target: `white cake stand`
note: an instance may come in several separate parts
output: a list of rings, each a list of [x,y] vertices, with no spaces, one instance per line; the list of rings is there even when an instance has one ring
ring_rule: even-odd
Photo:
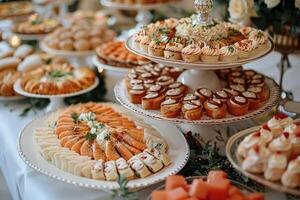
[[[137,14],[135,18],[136,21],[136,25],[133,29],[123,32],[122,35],[125,39],[126,38],[132,35],[138,31],[142,27],[150,23],[152,16],[150,12],[150,10],[155,10],[164,6],[171,3],[176,3],[177,1],[166,2],[162,3],[158,3],[140,4],[136,4],[120,3],[114,2],[110,0],[100,0],[100,3],[104,6],[112,9],[119,10],[137,11]]]
[[[276,109],[280,99],[280,94],[278,85],[272,80],[266,77],[266,83],[270,89],[270,97],[264,105],[255,111],[249,112],[246,115],[237,117],[228,115],[223,119],[217,120],[204,117],[202,119],[193,121],[178,118],[172,119],[163,118],[159,112],[147,111],[136,105],[128,104],[128,97],[124,96],[124,92],[121,88],[126,89],[119,84],[118,84],[115,89],[116,98],[126,107],[142,115],[160,120],[171,121],[178,124],[182,131],[186,132],[190,131],[194,134],[198,135],[199,134],[203,142],[212,142],[211,145],[216,144],[223,153],[225,153],[225,144],[230,135],[250,125],[255,125],[254,119],[258,121],[258,118],[263,116],[266,117],[271,111]],[[177,67],[187,70],[179,76],[178,80],[187,85],[194,90],[200,87],[207,87],[214,91],[221,89],[221,82],[212,70],[232,68],[240,66],[266,56],[274,49],[274,44],[270,38],[267,42],[267,47],[262,51],[252,55],[246,59],[240,59],[234,62],[223,62],[209,63],[201,62],[189,63],[182,60],[172,60],[150,55],[136,48],[133,42],[134,38],[134,35],[127,39],[126,46],[131,52],[147,58],[152,61],[166,66]],[[201,25],[208,25],[212,23],[212,18],[209,16],[212,9],[212,0],[194,0],[195,7],[198,14],[195,21],[193,23]]]
[[[95,54],[92,59],[93,63],[97,68],[100,74],[104,69],[105,71],[105,77],[106,75],[105,81],[105,85],[109,86],[113,86],[115,85],[126,76],[130,69],[129,68],[125,68],[114,66],[108,65],[101,62],[99,60]],[[111,89],[107,91],[106,98],[110,101],[114,101],[115,103],[116,99],[114,93],[115,92]]]
[[[27,97],[38,98],[45,98],[50,100],[50,104],[47,106],[46,111],[49,112],[65,106],[64,102],[64,98],[69,97],[77,96],[88,92],[96,88],[99,83],[99,79],[97,78],[96,77],[94,84],[87,88],[83,90],[77,92],[64,94],[52,95],[47,95],[35,94],[29,93],[23,90],[20,83],[21,83],[21,80],[19,79],[15,82],[14,86],[14,90],[18,93],[22,95]]]
[[[51,48],[42,40],[39,44],[41,50],[42,50],[51,55],[63,57],[69,60],[72,64],[73,65],[78,67],[81,66],[88,66],[91,64],[90,61],[91,56],[96,52],[94,50],[86,51],[73,51],[59,50]]]

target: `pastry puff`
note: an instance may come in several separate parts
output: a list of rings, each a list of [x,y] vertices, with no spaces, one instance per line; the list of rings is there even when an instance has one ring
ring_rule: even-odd
[[[93,179],[100,180],[105,180],[104,171],[104,162],[101,158],[100,160],[97,160],[94,164],[91,169],[92,177]]]
[[[116,165],[115,161],[107,161],[104,165],[104,173],[107,181],[113,181],[117,180],[118,176]]]
[[[290,162],[287,169],[283,174],[281,178],[281,181],[283,185],[288,187],[295,188],[300,185],[300,157],[298,157],[294,160],[290,161]]]
[[[138,157],[139,156],[134,156],[128,160],[128,162],[130,166],[134,171],[138,177],[143,178],[144,178],[150,175],[152,173],[149,170],[144,164]]]
[[[116,162],[116,166],[118,171],[120,175],[124,176],[127,180],[131,180],[134,179],[135,176],[133,171],[132,170],[129,166],[124,158],[120,158],[115,161]]]
[[[268,160],[267,165],[267,167],[264,173],[265,180],[266,179],[272,181],[276,181],[280,180],[287,166],[288,160],[287,161],[287,157],[285,154],[278,152],[277,153],[273,153]]]
[[[247,171],[253,173],[262,173],[265,171],[266,165],[267,160],[270,154],[270,151],[266,148],[262,146],[261,147],[257,146],[257,147],[250,149],[248,154],[244,161],[242,163],[242,168]]]
[[[161,161],[156,158],[152,155],[145,151],[139,154],[137,154],[137,155],[142,162],[149,168],[151,172],[155,173],[164,167],[163,166],[163,165]]]

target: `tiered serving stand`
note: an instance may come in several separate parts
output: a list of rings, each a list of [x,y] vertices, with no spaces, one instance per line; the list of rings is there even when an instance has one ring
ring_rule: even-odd
[[[105,85],[111,85],[113,86],[117,84],[119,80],[123,79],[129,71],[129,68],[113,66],[105,64],[99,61],[99,60],[95,54],[92,59],[93,63],[97,68],[100,74],[104,69],[105,71],[105,76],[110,78],[106,78],[105,81]],[[113,90],[108,90],[106,96],[107,99],[112,101],[116,101],[115,96]]]
[[[77,96],[88,92],[96,88],[99,83],[99,79],[97,78],[96,77],[94,84],[87,88],[83,90],[76,92],[64,94],[54,95],[45,95],[35,94],[29,93],[23,90],[20,83],[21,83],[21,81],[20,79],[15,82],[14,86],[14,90],[21,95],[28,97],[37,98],[45,98],[50,100],[50,103],[46,109],[46,112],[49,112],[55,110],[64,106],[64,98],[69,97]]]
[[[71,51],[59,50],[53,49],[47,46],[45,42],[42,39],[39,44],[40,49],[49,54],[54,56],[58,56],[63,57],[70,61],[73,65],[78,67],[81,66],[90,66],[90,59],[93,54],[94,56],[94,50],[88,51]]]
[[[177,1],[171,2],[159,3],[139,4],[120,3],[114,2],[110,0],[100,0],[100,3],[104,6],[108,8],[118,10],[137,11],[137,14],[135,18],[136,22],[136,26],[132,29],[123,32],[120,38],[127,38],[127,37],[132,35],[137,32],[140,28],[148,24],[151,20],[152,14],[151,16],[150,10],[155,10],[170,3],[173,3]]]
[[[133,104],[129,101],[124,83],[120,81],[115,87],[115,94],[116,98],[122,105],[138,114],[149,118],[177,123],[184,132],[192,131],[194,133],[200,133],[201,136],[205,141],[214,140],[223,151],[225,146],[225,141],[220,142],[216,140],[216,132],[229,136],[227,132],[229,126],[232,133],[237,129],[246,128],[244,124],[238,122],[246,120],[250,120],[269,113],[273,109],[278,105],[280,98],[280,91],[278,85],[271,79],[266,77],[266,83],[270,89],[270,97],[264,105],[258,109],[242,116],[233,116],[228,114],[224,119],[212,119],[208,117],[204,117],[199,120],[188,120],[181,118],[165,118],[158,111],[144,110],[141,105]],[[149,55],[140,51],[141,50],[134,48],[133,41],[134,36],[130,36],[126,43],[126,47],[132,52],[145,57],[155,62],[169,66],[182,68],[187,70],[180,75],[177,80],[187,85],[194,90],[200,87],[206,87],[211,89],[214,91],[221,89],[221,83],[216,74],[212,70],[231,68],[237,67],[263,57],[270,53],[273,49],[274,45],[271,39],[268,40],[268,47],[265,51],[247,59],[241,60],[237,62],[228,63],[224,62],[210,63],[199,62],[193,63],[189,63],[182,61],[177,61]],[[209,14],[212,7],[212,1],[208,0],[195,0],[195,6],[198,13],[198,17],[195,23],[200,24],[209,24],[211,21]]]

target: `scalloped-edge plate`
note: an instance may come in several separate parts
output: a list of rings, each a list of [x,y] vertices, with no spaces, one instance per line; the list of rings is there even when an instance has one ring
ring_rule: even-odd
[[[203,116],[200,120],[189,120],[182,118],[167,118],[161,115],[160,110],[146,110],[142,108],[141,104],[135,104],[131,103],[128,97],[127,90],[124,81],[117,83],[114,89],[115,96],[118,101],[124,106],[130,110],[136,113],[144,116],[149,118],[167,121],[170,121],[174,123],[195,124],[205,125],[206,124],[227,124],[237,122],[243,120],[249,119],[260,116],[274,108],[279,102],[280,98],[280,91],[278,85],[271,79],[266,77],[265,80],[270,89],[270,96],[268,101],[264,103],[261,107],[256,110],[248,112],[246,115],[240,116],[233,116],[229,114],[223,119],[213,119],[207,116]]]
[[[263,57],[272,52],[274,48],[274,44],[272,40],[270,39],[268,40],[268,44],[266,49],[252,57],[245,59],[239,59],[238,61],[234,62],[221,62],[211,63],[199,62],[189,63],[182,60],[175,60],[167,59],[163,57],[153,56],[146,53],[134,47],[133,43],[134,37],[136,35],[131,35],[127,40],[125,44],[127,49],[135,54],[142,56],[157,63],[164,64],[162,65],[177,67],[185,69],[209,70],[222,69],[231,68],[244,65],[245,64],[256,60]]]
[[[159,3],[139,4],[131,3],[133,4],[127,3],[120,3],[114,2],[111,0],[100,0],[100,3],[104,6],[110,8],[121,10],[138,10],[136,11],[143,10],[150,10],[160,8],[161,6],[165,6],[167,4],[175,3],[179,1],[170,1],[163,3]]]
[[[18,144],[18,149],[20,156],[25,163],[32,168],[48,176],[66,183],[88,188],[95,189],[110,190],[120,188],[116,182],[95,180],[74,175],[59,169],[47,161],[43,159],[39,152],[38,147],[34,139],[34,130],[36,127],[40,127],[44,125],[46,120],[50,115],[52,113],[48,113],[35,119],[25,126],[19,137]],[[127,185],[128,188],[137,190],[160,182],[164,180],[169,176],[178,173],[187,163],[189,156],[189,147],[183,135],[175,126],[170,123],[165,123],[148,119],[144,122],[149,124],[159,131],[161,135],[168,144],[168,153],[171,157],[172,163],[158,172],[148,177],[138,179],[130,180]],[[119,112],[129,115],[134,118],[138,118],[128,111],[120,106],[118,106]],[[117,106],[115,103],[114,106]]]
[[[93,84],[89,87],[85,89],[81,90],[77,92],[71,93],[62,94],[52,95],[47,95],[35,94],[29,93],[23,90],[20,83],[21,83],[21,80],[19,78],[14,84],[14,89],[17,93],[27,97],[40,98],[62,98],[76,96],[86,93],[96,88],[99,83],[99,79],[96,77],[94,84]]]
[[[88,51],[71,51],[61,50],[53,49],[47,46],[43,39],[42,41],[40,41],[39,45],[41,49],[42,50],[52,55],[56,55],[65,57],[66,56],[76,56],[81,57],[90,56],[94,54],[95,54],[95,52],[94,50]]]
[[[233,167],[246,176],[255,181],[265,186],[273,189],[277,191],[291,194],[295,195],[300,196],[300,189],[298,188],[295,189],[284,186],[279,182],[274,182],[266,180],[262,175],[251,173],[248,172],[241,167],[241,160],[238,156],[236,151],[238,147],[238,146],[246,136],[254,132],[259,130],[260,126],[256,126],[239,132],[230,137],[226,145],[226,155],[228,159],[233,166]],[[300,119],[293,121],[299,123]]]
[[[103,69],[111,71],[122,72],[126,73],[127,74],[129,72],[131,68],[121,67],[109,65],[103,63],[99,61],[99,60],[95,54],[92,59],[93,60],[93,64],[98,68],[98,71],[102,71]]]

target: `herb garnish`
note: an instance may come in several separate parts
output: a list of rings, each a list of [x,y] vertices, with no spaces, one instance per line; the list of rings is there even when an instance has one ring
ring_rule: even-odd
[[[71,112],[71,118],[73,119],[74,123],[77,123],[79,120],[79,115],[77,113],[73,112],[72,114]]]
[[[130,190],[126,187],[128,182],[128,181],[124,176],[120,175],[118,178],[118,181],[117,181],[120,188],[118,189],[113,190],[112,198],[115,199],[120,197],[121,199],[126,200],[138,200],[137,194],[134,192],[128,191]]]
[[[48,74],[48,76],[50,79],[54,79],[61,78],[65,76],[73,74],[71,72],[67,72],[58,70],[54,70],[52,71]]]
[[[169,32],[168,28],[161,28],[158,30],[160,34],[161,33],[163,35],[167,35],[171,32]]]
[[[85,135],[85,139],[90,141],[94,141],[92,140],[96,139],[97,135],[89,132]]]

